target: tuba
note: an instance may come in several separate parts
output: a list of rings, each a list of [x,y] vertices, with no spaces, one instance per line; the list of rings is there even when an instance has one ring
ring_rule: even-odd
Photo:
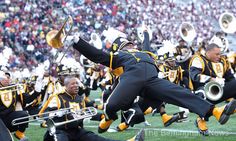
[[[179,30],[181,38],[187,42],[192,42],[196,36],[196,32],[193,25],[192,24],[188,22],[185,22],[181,24]]]
[[[228,12],[224,12],[224,13],[220,15],[219,22],[220,28],[224,31],[222,32],[229,33],[235,33],[236,29],[236,20],[233,14]]]
[[[216,101],[220,99],[223,95],[223,88],[219,83],[212,81],[207,83],[206,83],[204,87],[204,90],[206,98],[212,101]]]
[[[191,23],[187,22],[183,22],[180,26],[179,28],[179,32],[181,37],[185,42],[189,43],[193,41],[196,36],[196,32],[193,25]],[[179,57],[176,57],[176,61],[179,63],[182,63],[188,60],[192,55],[192,51],[190,47],[178,48],[177,46],[176,50],[177,54]]]

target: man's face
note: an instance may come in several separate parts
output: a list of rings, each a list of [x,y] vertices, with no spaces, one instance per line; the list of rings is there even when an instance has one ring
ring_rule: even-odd
[[[214,48],[206,52],[206,55],[207,57],[210,61],[215,62],[215,63],[220,61],[221,53],[221,49],[219,48]]]
[[[66,85],[66,89],[69,94],[74,95],[78,94],[79,90],[79,86],[77,78],[72,78],[68,84]]]
[[[10,84],[10,79],[8,77],[4,77],[6,78],[3,78],[0,82],[3,88],[4,87],[11,85]]]

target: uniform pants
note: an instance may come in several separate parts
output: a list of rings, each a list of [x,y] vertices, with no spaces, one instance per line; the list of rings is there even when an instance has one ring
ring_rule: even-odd
[[[22,132],[24,132],[28,126],[28,123],[17,125],[13,126],[12,123],[12,122],[14,119],[28,116],[28,113],[25,111],[15,111],[13,112],[12,112],[4,117],[2,119],[6,126],[10,131],[11,132],[17,131],[18,130]],[[29,119],[27,118],[25,119],[18,122],[21,122],[26,121]]]
[[[97,135],[94,133],[90,131],[88,131],[82,128],[78,129],[74,129],[60,130],[56,130],[56,134],[53,136],[50,135],[48,131],[45,133],[44,137],[44,141],[116,141],[114,140],[107,139]]]
[[[201,117],[210,116],[214,105],[195,95],[189,90],[163,79],[159,79],[157,76],[157,71],[155,66],[151,64],[145,62],[141,62],[131,66],[127,70],[127,67],[125,71],[121,76],[117,85],[109,97],[107,101],[104,105],[104,113],[106,114],[106,118],[115,120],[118,118],[116,113],[120,110],[126,111],[131,107],[133,102],[138,95],[141,94],[141,97],[149,99],[154,101],[163,101],[167,103],[186,108],[197,114]]]

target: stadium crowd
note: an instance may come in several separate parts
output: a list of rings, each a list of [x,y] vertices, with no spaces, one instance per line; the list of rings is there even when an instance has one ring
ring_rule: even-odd
[[[179,27],[182,22],[187,21],[191,22],[196,30],[198,37],[210,39],[216,31],[219,30],[218,19],[221,13],[228,11],[236,14],[236,2],[227,0],[220,1],[220,0],[215,1],[209,0],[191,1],[187,2],[174,0],[161,0],[157,1],[153,0],[118,0],[106,0],[102,1],[96,0],[54,0],[50,1],[38,0],[31,0],[27,1],[19,0],[6,0],[1,2],[0,23],[0,50],[3,51],[6,47],[11,53],[0,54],[5,58],[1,61],[1,65],[6,66],[11,70],[28,68],[30,70],[39,63],[48,59],[52,60],[54,53],[52,53],[51,49],[46,42],[45,37],[48,32],[53,29],[59,29],[67,15],[71,15],[74,19],[74,30],[78,30],[83,34],[84,32],[85,39],[89,39],[92,33],[96,33],[101,36],[104,30],[106,30],[110,27],[113,27],[127,34],[131,39],[133,41],[137,40],[137,29],[143,21],[152,26],[153,36],[152,43],[156,43],[160,38],[158,31],[160,30],[163,36],[168,39],[179,40]],[[102,38],[104,48],[105,46],[105,38]]]

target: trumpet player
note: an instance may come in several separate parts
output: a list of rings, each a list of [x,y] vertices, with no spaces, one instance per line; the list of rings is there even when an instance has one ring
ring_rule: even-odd
[[[66,108],[73,108],[74,111],[81,109],[85,106],[84,101],[82,97],[78,95],[79,87],[78,79],[76,77],[72,76],[68,76],[64,79],[65,91],[66,92],[51,96],[46,104],[45,110],[54,110]],[[112,141],[112,140],[101,137],[97,135],[92,132],[88,131],[83,128],[83,119],[79,120],[77,120],[70,123],[63,124],[63,125],[56,127],[56,132],[54,135],[50,135],[49,131],[46,132],[44,137],[44,141],[51,141],[55,140],[60,141],[72,141],[76,140],[85,141]],[[75,119],[79,117],[81,115],[76,115],[78,114],[72,112],[68,114],[64,115],[62,113],[60,117],[55,117],[52,119],[56,122],[62,122]],[[129,141],[141,141],[142,139],[143,132],[141,132],[131,140]],[[57,114],[60,115],[60,113]]]
[[[10,85],[11,79],[8,74],[6,74],[3,72],[1,72],[0,77],[0,98],[1,96],[0,103],[0,117],[10,132],[14,132],[15,137],[22,141],[27,141],[28,139],[25,135],[25,131],[28,126],[28,124],[27,123],[16,126],[11,124],[12,121],[17,118],[24,117],[28,116],[28,113],[26,111],[22,110],[22,104],[23,106],[25,102],[26,103],[33,101],[40,93],[41,89],[40,84],[36,85],[39,87],[37,88],[35,88],[36,93],[34,95],[30,95],[32,96],[22,93],[21,94],[17,88],[17,85]]]
[[[228,99],[229,98],[236,98],[236,91],[234,90],[236,85],[236,81],[234,76],[233,76],[229,62],[221,55],[221,49],[217,44],[213,43],[212,43],[207,46],[205,50],[205,54],[196,54],[192,59],[190,63],[190,69],[191,87],[195,92],[195,94],[201,97],[214,104],[217,104]],[[214,81],[218,83],[223,90],[223,96],[217,99],[210,99],[204,89],[205,84],[209,82]],[[200,118],[198,118],[196,122],[196,126],[198,127],[200,133],[204,135],[208,135],[208,129],[204,120]]]

